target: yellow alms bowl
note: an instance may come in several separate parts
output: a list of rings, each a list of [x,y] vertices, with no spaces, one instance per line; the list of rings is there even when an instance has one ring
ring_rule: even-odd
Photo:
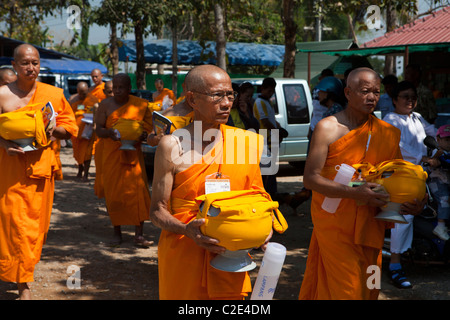
[[[0,117],[0,136],[4,139],[9,140],[13,140],[31,138],[35,137],[36,133],[36,121],[34,112],[30,111],[31,112],[25,112],[17,113],[13,112],[1,114]]]
[[[384,187],[390,196],[390,201],[395,203],[414,202],[414,199],[421,201],[424,197],[426,193],[426,186],[425,184],[427,176],[425,172],[425,174],[421,174],[413,171],[406,171],[393,172],[391,176],[378,180],[377,182],[384,186]]]
[[[201,226],[202,233],[208,236],[219,240],[219,245],[224,247],[228,250],[232,251],[249,249],[258,247],[264,244],[272,229],[272,216],[268,214],[263,215],[253,214],[254,209],[250,204],[246,206],[249,213],[243,215],[238,212],[234,214],[226,214],[220,213],[215,217],[207,216],[205,224]]]
[[[143,131],[143,128],[141,122],[136,120],[127,119],[123,119],[121,118],[114,124],[113,128],[118,130],[120,134],[121,138],[121,140],[130,140],[134,141],[138,140],[141,135]]]

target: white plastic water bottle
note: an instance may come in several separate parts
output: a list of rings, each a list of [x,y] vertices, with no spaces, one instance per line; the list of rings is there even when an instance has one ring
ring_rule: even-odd
[[[334,181],[344,185],[348,185],[350,182],[356,169],[351,166],[344,163],[339,166],[338,164],[335,168],[338,171],[334,179]],[[340,203],[341,199],[342,198],[330,198],[326,197],[323,202],[322,205],[322,209],[330,213],[335,213]]]
[[[251,300],[272,300],[285,258],[286,254],[286,248],[282,245],[274,242],[270,242],[267,246],[258,274],[253,290],[251,297]]]

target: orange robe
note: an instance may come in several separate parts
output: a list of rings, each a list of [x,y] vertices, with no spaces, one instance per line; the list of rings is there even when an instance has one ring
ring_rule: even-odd
[[[55,152],[49,146],[33,151],[26,152],[22,155],[9,156],[4,149],[0,147],[0,166],[1,170],[0,189],[0,280],[19,283],[32,282],[35,265],[39,262],[42,248],[49,228],[54,192],[54,174],[59,168]],[[49,100],[58,114],[56,118],[56,126],[62,126],[73,135],[77,134],[78,128],[71,108],[63,94],[63,90],[44,83],[36,82],[37,88],[28,105],[20,109],[24,111],[43,107]]]
[[[247,272],[223,272],[208,265],[213,255],[204,249],[196,245],[193,240],[182,235],[162,230],[158,247],[159,283],[159,294],[161,300],[191,300],[222,299],[243,299],[251,290],[251,282]],[[231,164],[220,164],[213,158],[222,159],[225,152],[222,147],[228,145],[225,129],[230,129],[241,137],[243,130],[221,124],[221,130],[224,135],[224,144],[219,142],[217,146],[200,161],[194,164],[187,169],[175,175],[173,189],[171,194],[170,205],[172,215],[183,223],[187,223],[196,218],[198,209],[194,201],[196,197],[205,194],[205,176],[215,173],[219,170],[226,176],[230,178],[231,190],[264,190],[259,165],[263,142],[262,137],[258,135],[254,138],[259,139],[259,148],[257,142],[244,149],[258,157],[253,165],[249,160],[244,164],[238,164],[238,160]],[[236,145],[233,151],[236,155]]]
[[[172,100],[173,104],[175,103],[176,99],[176,98],[172,90],[165,88],[164,87],[160,94],[155,98],[153,100],[154,103],[160,103],[162,104],[164,97],[167,96]]]
[[[126,225],[139,225],[141,222],[149,219],[150,201],[150,195],[144,161],[140,143],[135,146],[137,150],[120,150],[121,145],[120,141],[114,141],[108,138],[100,138],[102,145],[102,153],[100,157],[102,164],[101,183],[106,202],[106,206],[112,222],[113,226]],[[131,95],[130,94],[128,103],[113,112],[106,120],[106,128],[112,128],[119,118],[138,120],[143,122],[144,130],[151,131],[151,119],[152,115],[148,101]]]
[[[73,150],[73,155],[77,163],[78,164],[82,164],[86,161],[91,159],[94,151],[94,144],[97,139],[95,132],[93,132],[90,139],[86,139],[81,136],[86,125],[82,120],[85,113],[92,113],[92,109],[95,103],[99,103],[99,99],[90,93],[88,93],[85,99],[72,102],[71,105],[73,111],[76,117],[76,121],[79,128],[78,135],[71,138]],[[84,109],[78,109],[78,106],[84,106]]]
[[[365,205],[357,205],[355,200],[349,199],[342,199],[336,212],[332,214],[322,210],[321,205],[324,199],[324,195],[313,191],[311,206],[311,213],[314,227],[310,244],[306,270],[300,292],[299,299],[305,300],[370,299],[377,299],[379,290],[368,288],[367,281],[374,271],[368,273],[367,268],[372,265],[378,265],[381,271],[381,250],[384,238],[385,230],[390,224],[374,219],[379,209]],[[351,165],[366,162],[377,164],[388,159],[400,159],[401,155],[399,147],[400,131],[394,127],[370,115],[369,121],[340,138],[329,146],[329,153],[322,174],[326,178],[333,179],[336,174],[334,167],[343,163]],[[366,147],[369,135],[371,136],[369,146],[366,153]]]
[[[102,84],[92,87],[91,88],[90,93],[99,99],[99,101],[106,99],[106,95],[104,93],[105,82],[100,83]]]
[[[171,133],[176,130],[182,128],[186,126],[193,121],[194,112],[193,111],[191,112],[185,116],[167,116],[167,118],[171,120],[173,124],[170,131]]]

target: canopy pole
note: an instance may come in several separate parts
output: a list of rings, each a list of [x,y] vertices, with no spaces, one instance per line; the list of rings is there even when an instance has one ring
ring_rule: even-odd
[[[311,71],[311,52],[308,52],[308,70],[307,74],[308,72],[307,78],[308,86],[310,87]]]
[[[405,50],[404,63],[404,70],[405,70],[409,63],[409,47],[407,46],[405,46]]]

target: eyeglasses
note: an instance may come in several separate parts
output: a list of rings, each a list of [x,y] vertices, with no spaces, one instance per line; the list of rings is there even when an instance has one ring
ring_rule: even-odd
[[[410,101],[408,100],[415,101],[417,100],[417,96],[415,95],[400,95],[397,97]]]
[[[226,97],[231,102],[233,102],[236,98],[238,94],[236,91],[230,91],[211,93],[206,93],[190,90],[193,92],[200,94],[206,95],[211,97],[214,103],[218,103],[222,101]]]
[[[378,91],[363,90],[359,90],[351,89],[365,97],[366,96],[370,93],[371,93],[378,97],[380,96],[380,91],[376,90]]]

